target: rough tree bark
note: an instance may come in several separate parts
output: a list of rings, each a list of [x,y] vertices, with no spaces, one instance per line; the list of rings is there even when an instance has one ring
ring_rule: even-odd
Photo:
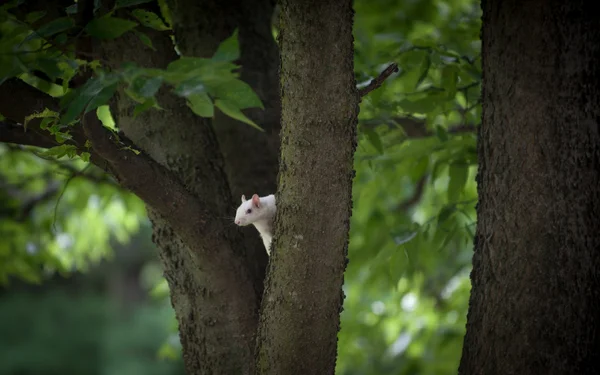
[[[478,189],[479,193],[478,222],[471,278],[472,288],[467,327],[459,374],[595,374],[600,353],[600,196],[600,72],[600,21],[591,1],[582,0],[564,1],[494,1],[483,1],[483,122],[480,129]]]
[[[317,0],[298,1],[284,0],[280,8],[281,24],[280,36],[281,60],[282,134],[276,237],[262,307],[258,343],[257,372],[263,374],[333,374],[335,369],[339,317],[343,300],[342,286],[346,260],[349,225],[351,210],[351,192],[359,96],[355,86],[353,69],[352,4],[350,0],[321,1]]]

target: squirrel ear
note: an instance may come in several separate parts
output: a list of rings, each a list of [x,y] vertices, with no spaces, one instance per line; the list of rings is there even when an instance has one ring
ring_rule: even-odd
[[[255,193],[252,197],[252,202],[255,207],[260,208],[260,203],[259,196],[256,194]]]
[[[241,201],[242,203],[246,202],[246,200],[245,195],[242,195],[241,197]]]

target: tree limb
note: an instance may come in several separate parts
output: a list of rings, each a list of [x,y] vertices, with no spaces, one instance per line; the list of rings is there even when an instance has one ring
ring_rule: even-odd
[[[177,229],[182,231],[181,236],[197,242],[199,233],[211,220],[200,219],[209,217],[195,196],[186,190],[174,175],[144,154],[138,155],[117,144],[116,140],[111,138],[112,133],[102,125],[94,110],[85,115],[83,125],[75,125],[69,130],[73,138],[66,144],[73,144],[82,149],[87,140],[91,140],[92,148],[80,150],[90,152],[92,162],[106,171],[111,171],[122,185],[145,201],[166,217],[180,217],[172,222],[177,224]],[[8,120],[0,122],[0,142],[13,143],[47,148],[60,145],[51,134],[39,128],[40,120],[34,119],[28,123],[26,131],[23,126],[25,117],[36,111],[42,111],[45,107],[58,112],[59,108],[57,100],[18,79],[10,79],[3,83],[0,90],[0,111]],[[196,218],[194,225],[180,220],[187,215],[181,215],[182,210],[188,212],[190,217]],[[128,144],[134,144],[125,138],[120,136]]]
[[[56,141],[51,138],[49,133],[45,134],[38,127],[32,127],[26,131],[23,125],[11,121],[5,120],[0,122],[0,142],[19,144],[19,145],[34,146],[44,148],[49,148],[59,145]]]
[[[13,78],[4,82],[0,87],[0,113],[8,119],[0,122],[0,142],[15,143],[25,145],[36,146],[46,148],[52,147],[60,144],[56,140],[50,133],[39,128],[42,119],[35,118],[27,123],[27,129],[24,128],[25,118],[35,112],[41,112],[47,108],[56,112],[60,111],[58,100],[17,78]],[[72,139],[70,142],[78,147],[83,147],[86,140],[81,127],[74,126],[69,129]]]
[[[14,145],[9,144],[5,145],[12,151],[17,152],[21,152],[33,155],[44,160],[64,172],[64,175],[71,179],[74,178],[81,178],[97,184],[105,184],[124,191],[126,190],[116,182],[110,173],[104,173],[107,172],[100,169],[97,173],[89,173],[85,172],[87,167],[80,170],[74,167],[70,161],[61,161],[51,157],[45,157],[39,154],[34,150],[25,148],[23,145],[19,144]],[[53,170],[49,170],[40,175],[37,176],[38,178],[44,176],[50,176],[58,171]],[[26,179],[20,182],[27,182],[27,179]]]
[[[398,204],[396,210],[400,211],[404,211],[412,207],[417,204],[420,200],[424,192],[425,184],[427,180],[427,174],[424,174],[415,185],[414,191],[412,195]]]
[[[206,241],[205,231],[216,231],[223,230],[215,220],[209,220],[211,216],[195,195],[188,191],[174,174],[142,152],[138,154],[118,144],[110,131],[105,128],[97,117],[95,113],[89,111],[82,120],[84,131],[93,148],[110,166],[116,179],[121,185],[135,194],[166,218],[181,237],[190,243],[201,241]]]
[[[384,70],[365,87],[359,90],[360,98],[365,96],[372,91],[380,87],[383,83],[391,74],[399,71],[398,67],[396,63],[393,63]]]

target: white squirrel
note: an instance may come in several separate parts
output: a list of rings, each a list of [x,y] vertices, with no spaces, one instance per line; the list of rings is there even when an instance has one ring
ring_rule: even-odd
[[[239,226],[245,226],[253,224],[258,231],[262,239],[268,255],[270,255],[270,248],[272,240],[274,227],[274,221],[276,210],[275,196],[272,194],[264,197],[260,197],[255,193],[250,200],[247,200],[243,194],[241,198],[241,204],[237,209],[234,222]]]

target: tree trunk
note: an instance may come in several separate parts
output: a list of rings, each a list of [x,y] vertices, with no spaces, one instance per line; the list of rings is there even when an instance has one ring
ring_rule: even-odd
[[[250,179],[249,171],[254,172],[263,185],[271,179],[270,186],[274,186],[276,170],[224,162],[211,121],[195,116],[182,100],[163,90],[157,98],[164,111],[149,111],[134,118],[132,114],[133,102],[124,95],[120,95],[117,105],[117,122],[126,136],[158,162],[176,174],[201,201],[215,222],[216,231],[205,233],[201,242],[191,243],[182,239],[167,220],[149,206],[148,211],[154,230],[153,240],[159,246],[159,253],[171,291],[171,300],[177,316],[185,366],[188,374],[249,374],[253,372],[255,339],[258,322],[258,313],[267,259],[265,251],[257,236],[248,248],[236,228],[223,218],[233,215],[237,201],[232,200],[224,165],[236,164],[229,168],[231,174],[239,173]],[[175,34],[181,51],[187,56],[211,57],[219,45],[237,26],[237,14],[224,3],[178,1],[171,4]],[[154,66],[163,68],[177,58],[168,35],[146,30],[158,51],[152,52],[141,45],[132,34],[103,45],[102,52],[106,59],[115,63],[131,61],[146,67],[150,60]],[[242,132],[250,127],[240,123],[230,123],[232,138],[242,142],[235,130]],[[269,24],[272,8],[256,6],[267,13],[253,12]],[[262,133],[255,130],[245,136],[246,142],[264,138]],[[255,71],[256,77],[268,76],[261,81],[266,82],[273,73],[265,63],[265,72]],[[263,148],[261,158],[277,159],[275,151]],[[272,116],[277,118],[278,104],[268,103]],[[245,35],[243,27],[240,31],[240,39],[251,39],[257,34]],[[270,122],[266,126],[276,130],[279,126]],[[246,161],[257,160],[244,154]],[[216,121],[215,129],[222,125]],[[255,5],[266,2],[258,0]]]
[[[282,148],[279,179],[278,216],[270,270],[263,300],[258,342],[257,371],[262,374],[333,374],[335,369],[339,317],[343,300],[342,286],[346,260],[351,203],[351,193],[358,107],[358,99],[353,70],[352,3],[348,0],[323,1],[313,0],[300,2],[288,0],[281,3],[281,28]]]
[[[120,95],[115,106],[117,123],[126,136],[156,161],[171,171],[199,198],[209,214],[216,222],[212,232],[203,233],[201,242],[191,243],[174,230],[170,221],[148,205],[148,213],[153,225],[153,240],[157,245],[171,293],[171,300],[177,317],[185,365],[188,374],[247,374],[252,372],[254,341],[258,318],[260,279],[250,273],[245,261],[245,252],[241,238],[231,225],[216,220],[229,213],[233,203],[222,165],[223,161],[209,120],[194,115],[181,99],[163,89],[156,98],[164,110],[144,112],[134,119],[132,114],[135,103],[124,95]],[[145,31],[151,36],[157,52],[148,51],[135,40],[136,35],[126,35],[103,46],[103,54],[107,60],[118,63],[129,60],[145,67],[150,60],[154,66],[163,68],[177,57],[167,35]]]
[[[600,355],[600,116],[600,43],[600,21],[590,1],[579,0],[567,1],[483,1],[483,121],[479,136],[478,223],[473,260],[472,288],[467,327],[459,374],[597,374],[596,361]]]

